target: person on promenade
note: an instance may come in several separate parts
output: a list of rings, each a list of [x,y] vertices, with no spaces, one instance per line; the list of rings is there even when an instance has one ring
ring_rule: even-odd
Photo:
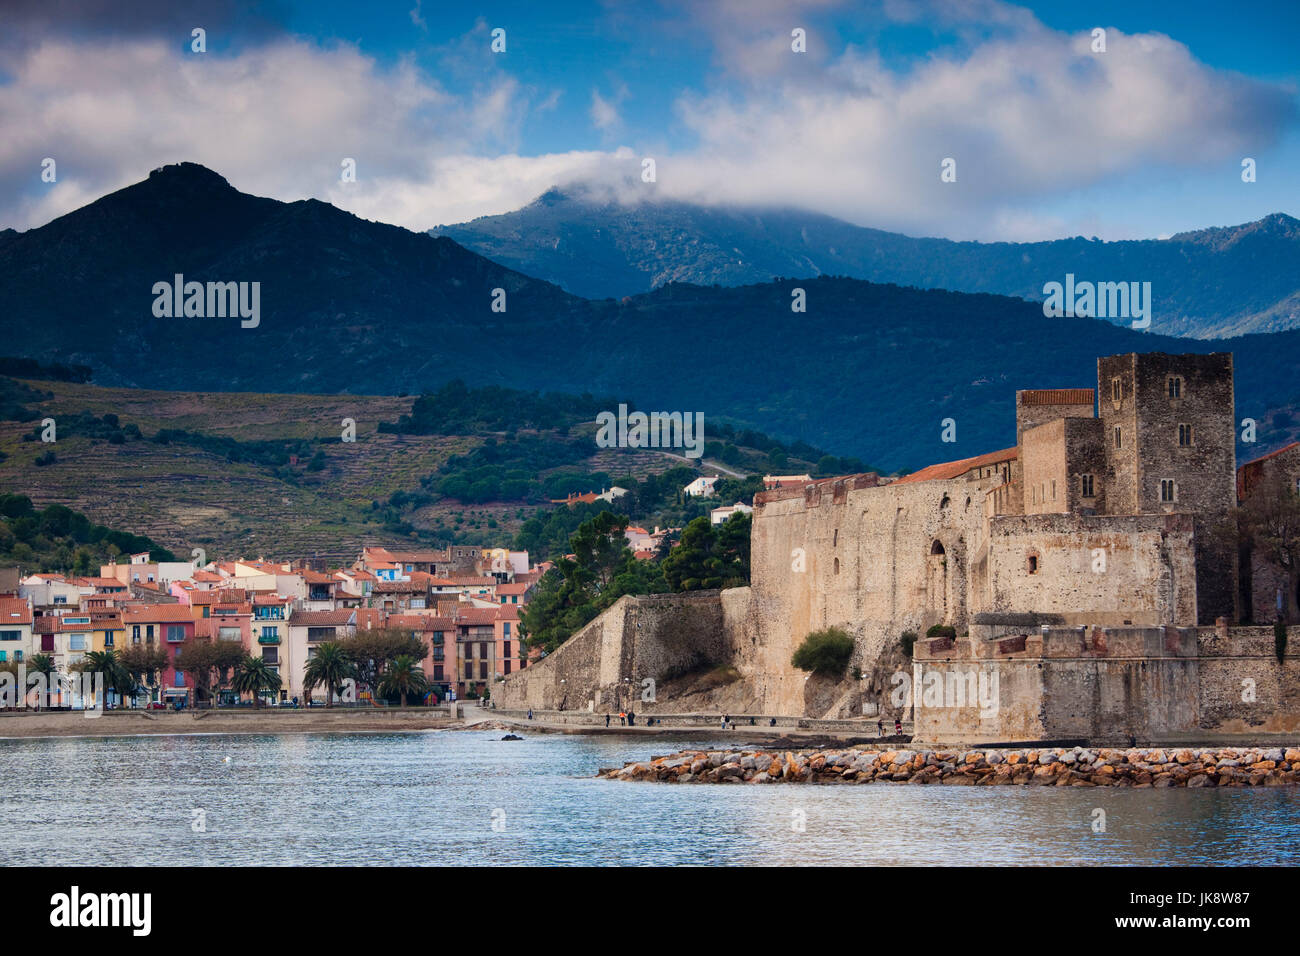
[[[605,725],[607,729],[610,725],[611,715],[607,713],[605,716]]]
[[[724,732],[727,728],[728,719],[726,715],[721,715],[721,728]]]
[[[628,711],[628,726],[634,726],[635,722],[635,715],[634,711]]]
[[[884,730],[883,719],[878,719],[878,736],[884,737]]]
[[[627,716],[625,711],[620,711],[619,716],[621,726],[626,726],[626,718]]]
[[[901,735],[902,731],[902,727],[901,720],[896,718],[895,723],[895,734]]]
[[[533,712],[531,708],[529,708],[527,718],[530,721],[534,719],[533,716]]]

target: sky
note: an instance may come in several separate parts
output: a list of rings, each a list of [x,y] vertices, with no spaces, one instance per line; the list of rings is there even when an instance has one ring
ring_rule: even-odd
[[[1234,6],[1201,0],[1010,3],[996,0],[653,0],[638,2],[492,2],[252,0],[3,0],[0,11],[0,227],[33,228],[176,161],[202,162],[243,191],[288,201],[316,197],[362,216],[419,230],[517,209],[553,186],[583,188],[627,203],[663,198],[705,203],[808,208],[862,225],[917,235],[988,241],[1024,241],[1083,235],[1106,239],[1151,238],[1300,211],[1300,5],[1292,0]],[[1242,181],[1245,159],[1254,160],[1255,182]],[[340,175],[347,159],[355,161],[355,182]],[[654,182],[643,181],[645,159],[654,159]],[[492,50],[494,31],[504,31],[504,51]],[[204,30],[204,50],[194,50],[195,28]],[[55,182],[41,175],[53,158]],[[940,177],[949,159],[955,180]]]

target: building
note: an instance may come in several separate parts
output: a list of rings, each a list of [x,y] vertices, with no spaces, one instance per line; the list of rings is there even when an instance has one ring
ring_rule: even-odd
[[[288,621],[287,663],[281,665],[282,688],[286,697],[306,698],[303,677],[307,661],[313,657],[316,649],[321,643],[337,641],[356,633],[359,609],[344,609],[327,611],[293,610]]]
[[[714,495],[714,488],[720,476],[715,475],[713,476],[701,476],[695,479],[682,489],[684,494],[693,497],[708,497]]]
[[[710,520],[712,525],[717,525],[723,523],[735,514],[747,515],[752,514],[754,509],[750,506],[738,501],[734,505],[728,506],[722,506],[711,510],[710,515]]]
[[[193,607],[178,603],[137,606],[126,608],[122,614],[123,629],[122,644],[156,645],[167,654],[167,663],[160,676],[160,686],[148,688],[147,695],[150,701],[165,701],[180,698],[191,702],[191,683],[181,664],[184,646],[195,637],[196,622]]]
[[[1235,468],[1233,362],[1228,353],[1173,355],[1154,353],[1101,357],[1095,388],[1037,389],[1016,393],[1014,447],[955,461],[940,462],[888,483],[872,473],[823,479],[761,492],[755,496],[751,540],[751,584],[712,595],[623,598],[553,653],[504,686],[500,696],[508,706],[610,706],[624,680],[686,665],[692,654],[738,669],[747,695],[763,712],[824,716],[861,715],[865,706],[889,707],[889,673],[916,667],[959,675],[1000,673],[1004,708],[987,716],[974,707],[915,708],[919,729],[932,740],[1021,740],[1071,736],[1113,739],[1243,725],[1285,730],[1296,725],[1300,675],[1291,659],[1279,668],[1270,630],[1229,626],[1240,619],[1236,538],[1220,532],[1239,492],[1270,466]],[[854,639],[849,665],[864,676],[824,685],[791,665],[791,656],[809,632],[840,627]],[[1260,689],[1256,712],[1241,704],[1240,681],[1248,676]],[[1292,460],[1300,482],[1300,451],[1275,457],[1279,469]],[[902,637],[911,634],[915,655],[904,652]],[[603,662],[599,673],[582,664],[593,657]]]
[[[33,627],[34,619],[33,607],[30,599],[12,597],[14,598],[0,598],[0,662],[27,660],[36,650]]]

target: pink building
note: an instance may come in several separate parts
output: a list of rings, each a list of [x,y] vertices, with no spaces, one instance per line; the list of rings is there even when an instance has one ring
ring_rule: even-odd
[[[176,669],[176,661],[182,655],[185,644],[195,636],[195,622],[192,608],[181,604],[157,604],[124,609],[122,617],[124,630],[123,644],[155,644],[167,652],[168,664],[163,672],[160,686],[152,689],[151,701],[167,700],[179,697],[188,699],[190,687],[187,675]]]

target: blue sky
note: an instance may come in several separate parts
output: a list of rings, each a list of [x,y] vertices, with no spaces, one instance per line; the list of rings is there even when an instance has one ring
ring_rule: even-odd
[[[13,135],[0,144],[0,175],[15,186],[0,197],[0,224],[28,228],[141,177],[155,166],[185,159],[206,163],[246,191],[288,199],[316,196],[365,216],[419,228],[515,209],[553,184],[581,183],[626,202],[664,196],[702,202],[799,206],[906,233],[992,240],[1094,235],[1113,240],[1249,221],[1278,210],[1300,217],[1299,3],[1269,1],[1238,10],[1206,2],[1005,3],[998,0],[733,0],[642,3],[489,3],[343,2],[209,3],[145,0],[124,13],[107,1],[14,0],[0,47],[0,121]],[[344,156],[357,160],[358,182],[340,183],[337,170]],[[40,160],[59,160],[59,182],[40,182]],[[208,30],[206,53],[190,50],[192,26]],[[789,50],[794,26],[807,30],[807,53]],[[957,182],[940,183],[940,162],[955,157]],[[490,30],[506,29],[506,53],[492,54]],[[1094,26],[1108,30],[1104,54],[1089,49]],[[640,181],[641,159],[656,159],[657,182]],[[1256,159],[1257,182],[1241,182],[1242,158]]]

